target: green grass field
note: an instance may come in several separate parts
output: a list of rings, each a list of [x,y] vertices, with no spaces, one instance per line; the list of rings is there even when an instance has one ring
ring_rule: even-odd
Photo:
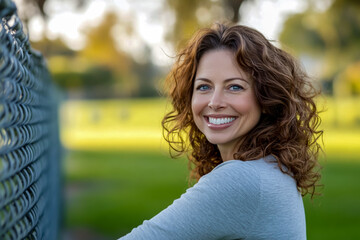
[[[146,219],[150,218],[170,204],[184,192],[188,186],[187,177],[187,164],[184,159],[171,160],[165,153],[150,151],[131,151],[109,152],[72,151],[68,154],[65,162],[66,178],[66,228],[87,228],[114,239],[126,233]]]
[[[114,239],[130,231],[134,227],[141,224],[143,220],[150,218],[170,204],[184,192],[187,186],[187,168],[184,159],[172,160],[162,152],[132,151],[108,152],[73,151],[68,154],[65,164],[67,176],[66,181],[66,228],[71,229],[78,228],[89,229],[103,236],[98,239]],[[306,211],[308,239],[359,239],[360,213],[360,163],[344,159],[333,159],[324,164],[322,183],[324,187],[321,191],[322,195],[312,201],[305,197],[304,202]]]
[[[62,109],[61,134],[64,145],[68,148],[64,162],[65,182],[65,232],[89,231],[89,234],[77,234],[76,240],[87,239],[115,239],[126,233],[146,219],[150,218],[170,204],[184,192],[188,185],[187,161],[183,158],[174,160],[169,157],[161,138],[160,120],[165,111],[165,101],[160,99],[145,99],[147,100],[74,102],[65,104]],[[360,182],[360,130],[357,124],[360,114],[352,110],[359,100],[334,103],[332,99],[328,99],[329,107],[324,115],[323,126],[325,130],[324,143],[325,141],[326,159],[321,160],[323,167],[323,182],[322,196],[316,197],[312,202],[307,196],[304,200],[307,222],[308,239],[360,239]],[[337,109],[342,109],[343,115],[336,115]],[[334,105],[342,106],[334,110]]]
[[[322,180],[324,186],[321,192],[322,196],[316,198],[311,202],[308,197],[304,199],[305,210],[306,214],[308,239],[349,239],[353,240],[360,239],[360,233],[359,229],[360,223],[360,161],[356,162],[349,160],[343,159],[336,159],[323,163]]]

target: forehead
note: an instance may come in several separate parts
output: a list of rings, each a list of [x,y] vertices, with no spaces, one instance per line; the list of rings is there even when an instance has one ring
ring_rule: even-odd
[[[218,49],[214,50],[211,50],[205,53],[200,59],[197,69],[196,73],[196,77],[202,77],[211,79],[216,78],[224,79],[229,78],[239,77],[248,79],[247,75],[240,67],[236,60],[235,55],[231,50],[225,49]]]

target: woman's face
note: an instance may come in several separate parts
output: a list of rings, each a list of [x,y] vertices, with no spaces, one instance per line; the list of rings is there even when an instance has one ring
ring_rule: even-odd
[[[247,75],[238,65],[233,53],[229,50],[211,50],[202,56],[199,63],[194,82],[194,86],[192,98],[192,111],[195,124],[211,143],[216,144],[220,147],[229,147],[234,149],[240,141],[243,136],[247,133],[258,123],[261,114],[261,110],[254,93],[253,81]]]

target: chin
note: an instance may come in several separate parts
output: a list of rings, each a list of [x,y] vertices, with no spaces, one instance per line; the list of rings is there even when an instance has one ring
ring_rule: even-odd
[[[214,138],[207,138],[208,141],[212,144],[217,145],[225,144],[230,141],[227,141],[222,139]]]
[[[235,145],[240,141],[241,137],[229,136],[222,136],[216,135],[218,136],[210,135],[206,136],[205,134],[207,140],[212,144],[217,145],[231,146],[231,145],[235,144]]]

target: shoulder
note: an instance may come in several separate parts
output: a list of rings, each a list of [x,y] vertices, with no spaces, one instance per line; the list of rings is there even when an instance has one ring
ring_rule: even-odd
[[[274,235],[279,237],[276,239],[289,239],[293,236],[303,236],[305,232],[305,218],[302,200],[301,196],[296,187],[296,181],[289,175],[282,172],[279,168],[273,157],[268,157],[257,160],[249,161],[232,160],[222,163],[215,168],[203,179],[216,188],[219,193],[218,197],[227,202],[230,208],[229,211],[233,212],[242,217],[241,222],[245,219],[249,221],[247,227],[248,236],[255,236],[266,239],[274,239]],[[280,237],[284,234],[291,237]]]
[[[263,163],[266,164],[262,158],[258,160],[245,162],[238,160],[230,160],[222,163],[216,167],[209,173],[200,178],[199,182],[194,187],[206,189],[214,194],[214,198],[231,199],[236,202],[246,200],[246,202],[251,203],[247,200],[251,199],[254,200],[252,204],[257,202],[260,197],[260,193],[262,190],[262,173]]]
[[[201,178],[199,182],[202,181],[218,181],[222,183],[237,183],[243,185],[252,184],[257,182],[259,183],[263,174],[269,170],[270,165],[274,165],[266,162],[264,158],[259,159],[251,161],[229,160],[220,164],[216,167],[209,173]]]
[[[285,195],[291,194],[295,196],[297,191],[295,180],[290,176],[282,172],[279,168],[273,157],[269,156],[256,160],[248,161],[234,160],[230,160],[222,163],[216,167],[209,173],[201,178],[200,179],[198,184],[201,186],[205,186],[227,196],[234,197],[234,195],[255,199],[260,198],[272,198],[276,194],[281,194],[285,193]]]
[[[270,182],[275,181],[281,179],[287,182],[295,183],[293,178],[289,175],[282,172],[277,164],[276,159],[270,155],[256,160],[245,161],[237,160],[230,160],[222,163],[216,167],[207,175],[205,175],[205,178],[211,176],[212,178],[221,177],[225,180],[235,180],[240,178],[244,181],[264,181]],[[266,182],[262,183],[266,185]]]

